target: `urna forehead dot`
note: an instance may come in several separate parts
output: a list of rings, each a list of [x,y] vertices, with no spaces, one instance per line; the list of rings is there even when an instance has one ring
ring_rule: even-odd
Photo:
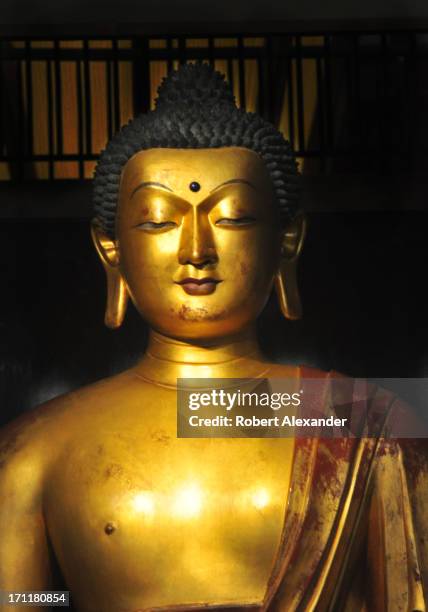
[[[196,181],[192,181],[189,186],[189,189],[193,192],[197,192],[201,189],[201,185]]]

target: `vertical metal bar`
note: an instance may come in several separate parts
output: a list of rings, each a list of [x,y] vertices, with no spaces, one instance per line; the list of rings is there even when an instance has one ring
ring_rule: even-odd
[[[18,127],[18,137],[19,143],[16,149],[18,157],[16,166],[17,170],[17,176],[19,180],[23,180],[25,177],[25,166],[26,144],[26,123],[27,119],[26,114],[26,104],[24,98],[24,83],[23,66],[21,60],[16,60],[16,69],[18,88],[18,99],[19,111],[21,119],[17,121]]]
[[[82,61],[75,61],[76,72],[77,94],[77,106],[78,128],[78,157],[79,177],[80,181],[84,179],[84,140],[83,117],[84,110],[83,107],[83,98],[82,75]]]
[[[104,63],[106,79],[106,84],[107,98],[106,102],[107,108],[107,132],[109,140],[113,137],[113,103],[114,105],[113,99],[112,76],[113,62],[110,60],[105,60]]]
[[[181,65],[185,63],[186,61],[186,42],[184,37],[180,36],[179,38],[178,36],[178,54],[179,64]]]
[[[299,149],[301,153],[305,153],[304,128],[304,110],[303,87],[302,61],[301,42],[301,35],[296,35],[296,61],[297,83],[297,111],[298,127]]]
[[[234,89],[234,80],[233,65],[233,61],[230,57],[227,60],[227,76],[230,87],[233,93]]]
[[[289,134],[289,138],[290,144],[293,150],[295,150],[295,143],[294,120],[294,86],[292,66],[292,56],[288,53],[287,62],[288,98],[288,112]]]
[[[47,103],[48,125],[48,143],[49,151],[48,174],[49,180],[53,180],[54,176],[54,164],[53,160],[54,152],[54,139],[53,134],[54,128],[53,103],[53,99],[54,95],[53,92],[52,71],[53,67],[52,65],[52,61],[48,60],[46,61],[47,81]]]
[[[166,40],[167,40],[167,67],[168,73],[172,70],[173,66],[173,51],[172,40],[171,36],[168,36]]]
[[[150,93],[149,39],[146,35],[145,37],[133,38],[134,59],[133,66],[133,83],[134,105],[134,117],[142,112],[147,112],[150,107]]]
[[[246,108],[245,78],[244,57],[244,48],[243,37],[239,35],[238,40],[238,63],[239,81],[240,103],[241,108]]]
[[[114,114],[113,121],[114,131],[117,132],[120,128],[121,118],[120,97],[120,88],[119,71],[118,54],[119,56],[118,47],[118,43],[117,38],[114,38],[112,42],[113,42],[113,52],[114,56],[112,64],[113,70],[113,104]]]
[[[84,88],[85,110],[85,150],[86,156],[90,156],[92,153],[92,127],[91,104],[91,89],[89,65],[88,40],[85,38],[83,42],[84,54],[83,53]]]
[[[143,37],[141,48],[142,54],[142,73],[141,77],[143,81],[143,112],[147,112],[150,110],[151,94],[151,86],[150,63],[150,54],[149,37]]]
[[[211,35],[210,37],[209,35],[208,40],[209,60],[209,64],[214,68],[215,56],[214,39]],[[228,71],[229,75],[228,76],[232,85],[232,89],[233,87],[233,71],[231,68],[231,62],[232,61],[228,60]],[[229,64],[230,61],[230,66]]]
[[[26,133],[24,123],[25,119],[23,89],[23,65],[21,60],[13,57],[12,43],[5,40],[0,40],[0,78],[1,82],[0,101],[0,143],[1,149],[0,154],[9,166],[11,180],[22,180],[24,169],[23,163]]]
[[[264,71],[266,60],[265,62],[264,54],[257,54],[256,60],[257,64],[258,83],[257,100],[257,105],[256,112],[266,119],[267,112],[266,103],[266,91],[264,85],[265,69]],[[265,52],[265,47],[263,49]]]
[[[32,77],[32,65],[30,51],[30,41],[26,40],[25,43],[25,78],[27,102],[26,106],[27,110],[26,127],[26,140],[27,144],[26,149],[26,156],[32,160],[34,154],[33,147],[33,120]]]
[[[324,67],[325,71],[324,80],[325,102],[325,132],[326,136],[325,140],[326,148],[329,151],[333,150],[335,137],[334,133],[333,118],[333,106],[332,83],[332,65],[331,67],[332,58],[331,49],[332,35],[326,34],[324,37]]]
[[[270,35],[265,38],[264,57],[264,74],[263,85],[265,100],[265,113],[266,119],[272,123],[277,123],[276,111],[277,101],[283,93],[278,91],[277,81],[276,83],[278,65],[273,50],[273,37]]]
[[[318,113],[318,122],[320,157],[320,162],[321,172],[324,173],[326,168],[325,134],[324,117],[324,88],[323,84],[322,59],[318,56],[316,59],[316,66],[317,92],[318,102],[317,107]]]
[[[61,68],[59,45],[59,40],[54,40],[54,52],[55,56],[54,60],[55,72],[55,87],[56,109],[56,134],[57,152],[58,156],[63,156],[63,123],[62,100],[62,91]]]

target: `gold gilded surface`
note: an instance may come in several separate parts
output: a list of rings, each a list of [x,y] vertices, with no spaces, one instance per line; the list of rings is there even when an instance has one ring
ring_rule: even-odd
[[[6,465],[0,483],[5,502],[0,523],[1,551],[0,585],[8,589],[41,589],[53,586],[52,568],[57,562],[78,610],[135,610],[193,604],[248,604],[262,601],[278,548],[285,514],[294,444],[293,440],[235,439],[176,439],[176,377],[232,377],[267,376],[272,369],[259,352],[253,324],[269,297],[278,268],[281,238],[270,178],[258,155],[246,149],[231,148],[210,150],[150,150],[138,153],[126,165],[121,181],[116,241],[94,228],[93,236],[109,280],[106,322],[115,327],[123,320],[128,294],[153,331],[146,354],[133,370],[55,400],[35,411],[23,424],[13,423],[6,435],[3,453]],[[280,367],[283,376],[296,376],[296,368]],[[25,487],[16,487],[17,478]]]
[[[278,264],[280,244],[277,207],[273,204],[273,189],[269,175],[257,154],[249,150],[233,148],[191,150],[153,149],[136,154],[126,165],[122,178],[117,226],[117,239],[120,256],[120,268],[134,302],[151,327],[169,336],[198,340],[212,338],[218,339],[241,330],[253,322],[260,313],[269,295]],[[197,280],[212,279],[213,283],[199,286],[199,293],[194,285],[187,288],[192,294],[186,293],[186,285],[180,284],[188,278]],[[195,193],[190,187],[193,182],[200,187]]]
[[[175,391],[144,381],[145,360],[133,370],[54,401],[39,411],[34,421],[17,434],[17,441],[1,483],[9,511],[2,523],[2,584],[12,589],[49,588],[49,556],[45,539],[46,528],[55,556],[78,610],[133,610],[192,603],[250,603],[262,600],[279,542],[285,510],[293,445],[291,440],[192,440],[176,438],[176,406]],[[237,371],[246,366],[246,357],[240,356]],[[155,360],[162,361],[161,351],[152,348]],[[16,489],[16,477],[24,487]],[[212,372],[217,375],[217,365],[212,363]],[[235,358],[228,363],[233,372]],[[192,365],[194,375],[198,366]]]
[[[177,604],[247,602],[262,600],[280,536],[287,496],[288,472],[283,465],[290,465],[292,446],[289,441],[249,440],[177,440],[176,435],[175,395],[172,390],[152,386],[134,375],[120,395],[126,402],[126,417],[114,389],[108,389],[102,411],[81,419],[82,432],[67,444],[66,457],[53,471],[46,499],[46,517],[56,555],[80,609],[136,609]],[[140,403],[144,392],[144,408]]]
[[[189,150],[154,149],[138,153],[126,164],[121,180],[116,237],[106,236],[95,223],[91,233],[108,278],[106,324],[117,328],[123,320],[129,297],[151,328],[149,345],[141,361],[128,371],[53,400],[11,423],[0,436],[0,590],[40,590],[66,587],[71,591],[74,609],[83,612],[138,612],[160,609],[199,610],[221,606],[264,611],[425,612],[428,583],[427,441],[384,441],[381,428],[378,439],[176,439],[176,378],[294,378],[297,390],[301,376],[319,378],[322,389],[313,408],[323,413],[329,405],[329,381],[337,376],[309,368],[269,364],[258,349],[254,323],[275,286],[283,313],[290,319],[301,314],[295,271],[305,232],[304,218],[298,218],[281,231],[270,181],[261,159],[251,150],[232,148]],[[396,401],[390,393],[375,390],[367,402],[386,421]]]

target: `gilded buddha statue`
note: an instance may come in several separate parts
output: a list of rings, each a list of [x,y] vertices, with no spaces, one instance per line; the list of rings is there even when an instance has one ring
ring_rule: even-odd
[[[115,136],[101,156],[94,181],[95,215],[91,233],[108,280],[106,324],[114,329],[122,324],[129,297],[151,328],[149,345],[142,359],[128,371],[55,399],[16,420],[2,432],[0,458],[0,590],[19,591],[64,588],[70,590],[74,610],[81,612],[139,612],[152,610],[387,611],[425,611],[428,592],[428,535],[426,446],[423,440],[385,439],[381,424],[377,437],[332,439],[300,438],[177,439],[176,384],[178,378],[317,378],[325,391],[317,399],[322,410],[331,380],[339,375],[308,368],[269,363],[258,348],[254,324],[273,289],[277,293],[283,314],[292,320],[301,316],[295,269],[305,234],[305,220],[298,208],[298,169],[289,145],[275,128],[258,116],[237,108],[223,76],[203,64],[189,64],[170,74],[161,85],[155,110],[134,120]],[[367,402],[385,422],[400,411],[401,402],[388,392],[374,389]]]

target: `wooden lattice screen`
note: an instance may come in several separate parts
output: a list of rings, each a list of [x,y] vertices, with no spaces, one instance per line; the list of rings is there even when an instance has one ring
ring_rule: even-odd
[[[428,132],[424,109],[427,98],[426,76],[428,61],[424,34],[408,32],[380,33],[321,33],[317,36],[300,34],[187,38],[173,36],[166,38],[140,37],[98,39],[0,40],[0,180],[49,179],[86,179],[91,177],[98,154],[112,134],[139,112],[152,108],[158,85],[165,74],[182,62],[200,60],[211,62],[231,83],[238,105],[259,113],[277,125],[292,143],[304,172],[324,172],[332,169],[349,170],[364,164],[369,168],[412,169],[425,152]]]

